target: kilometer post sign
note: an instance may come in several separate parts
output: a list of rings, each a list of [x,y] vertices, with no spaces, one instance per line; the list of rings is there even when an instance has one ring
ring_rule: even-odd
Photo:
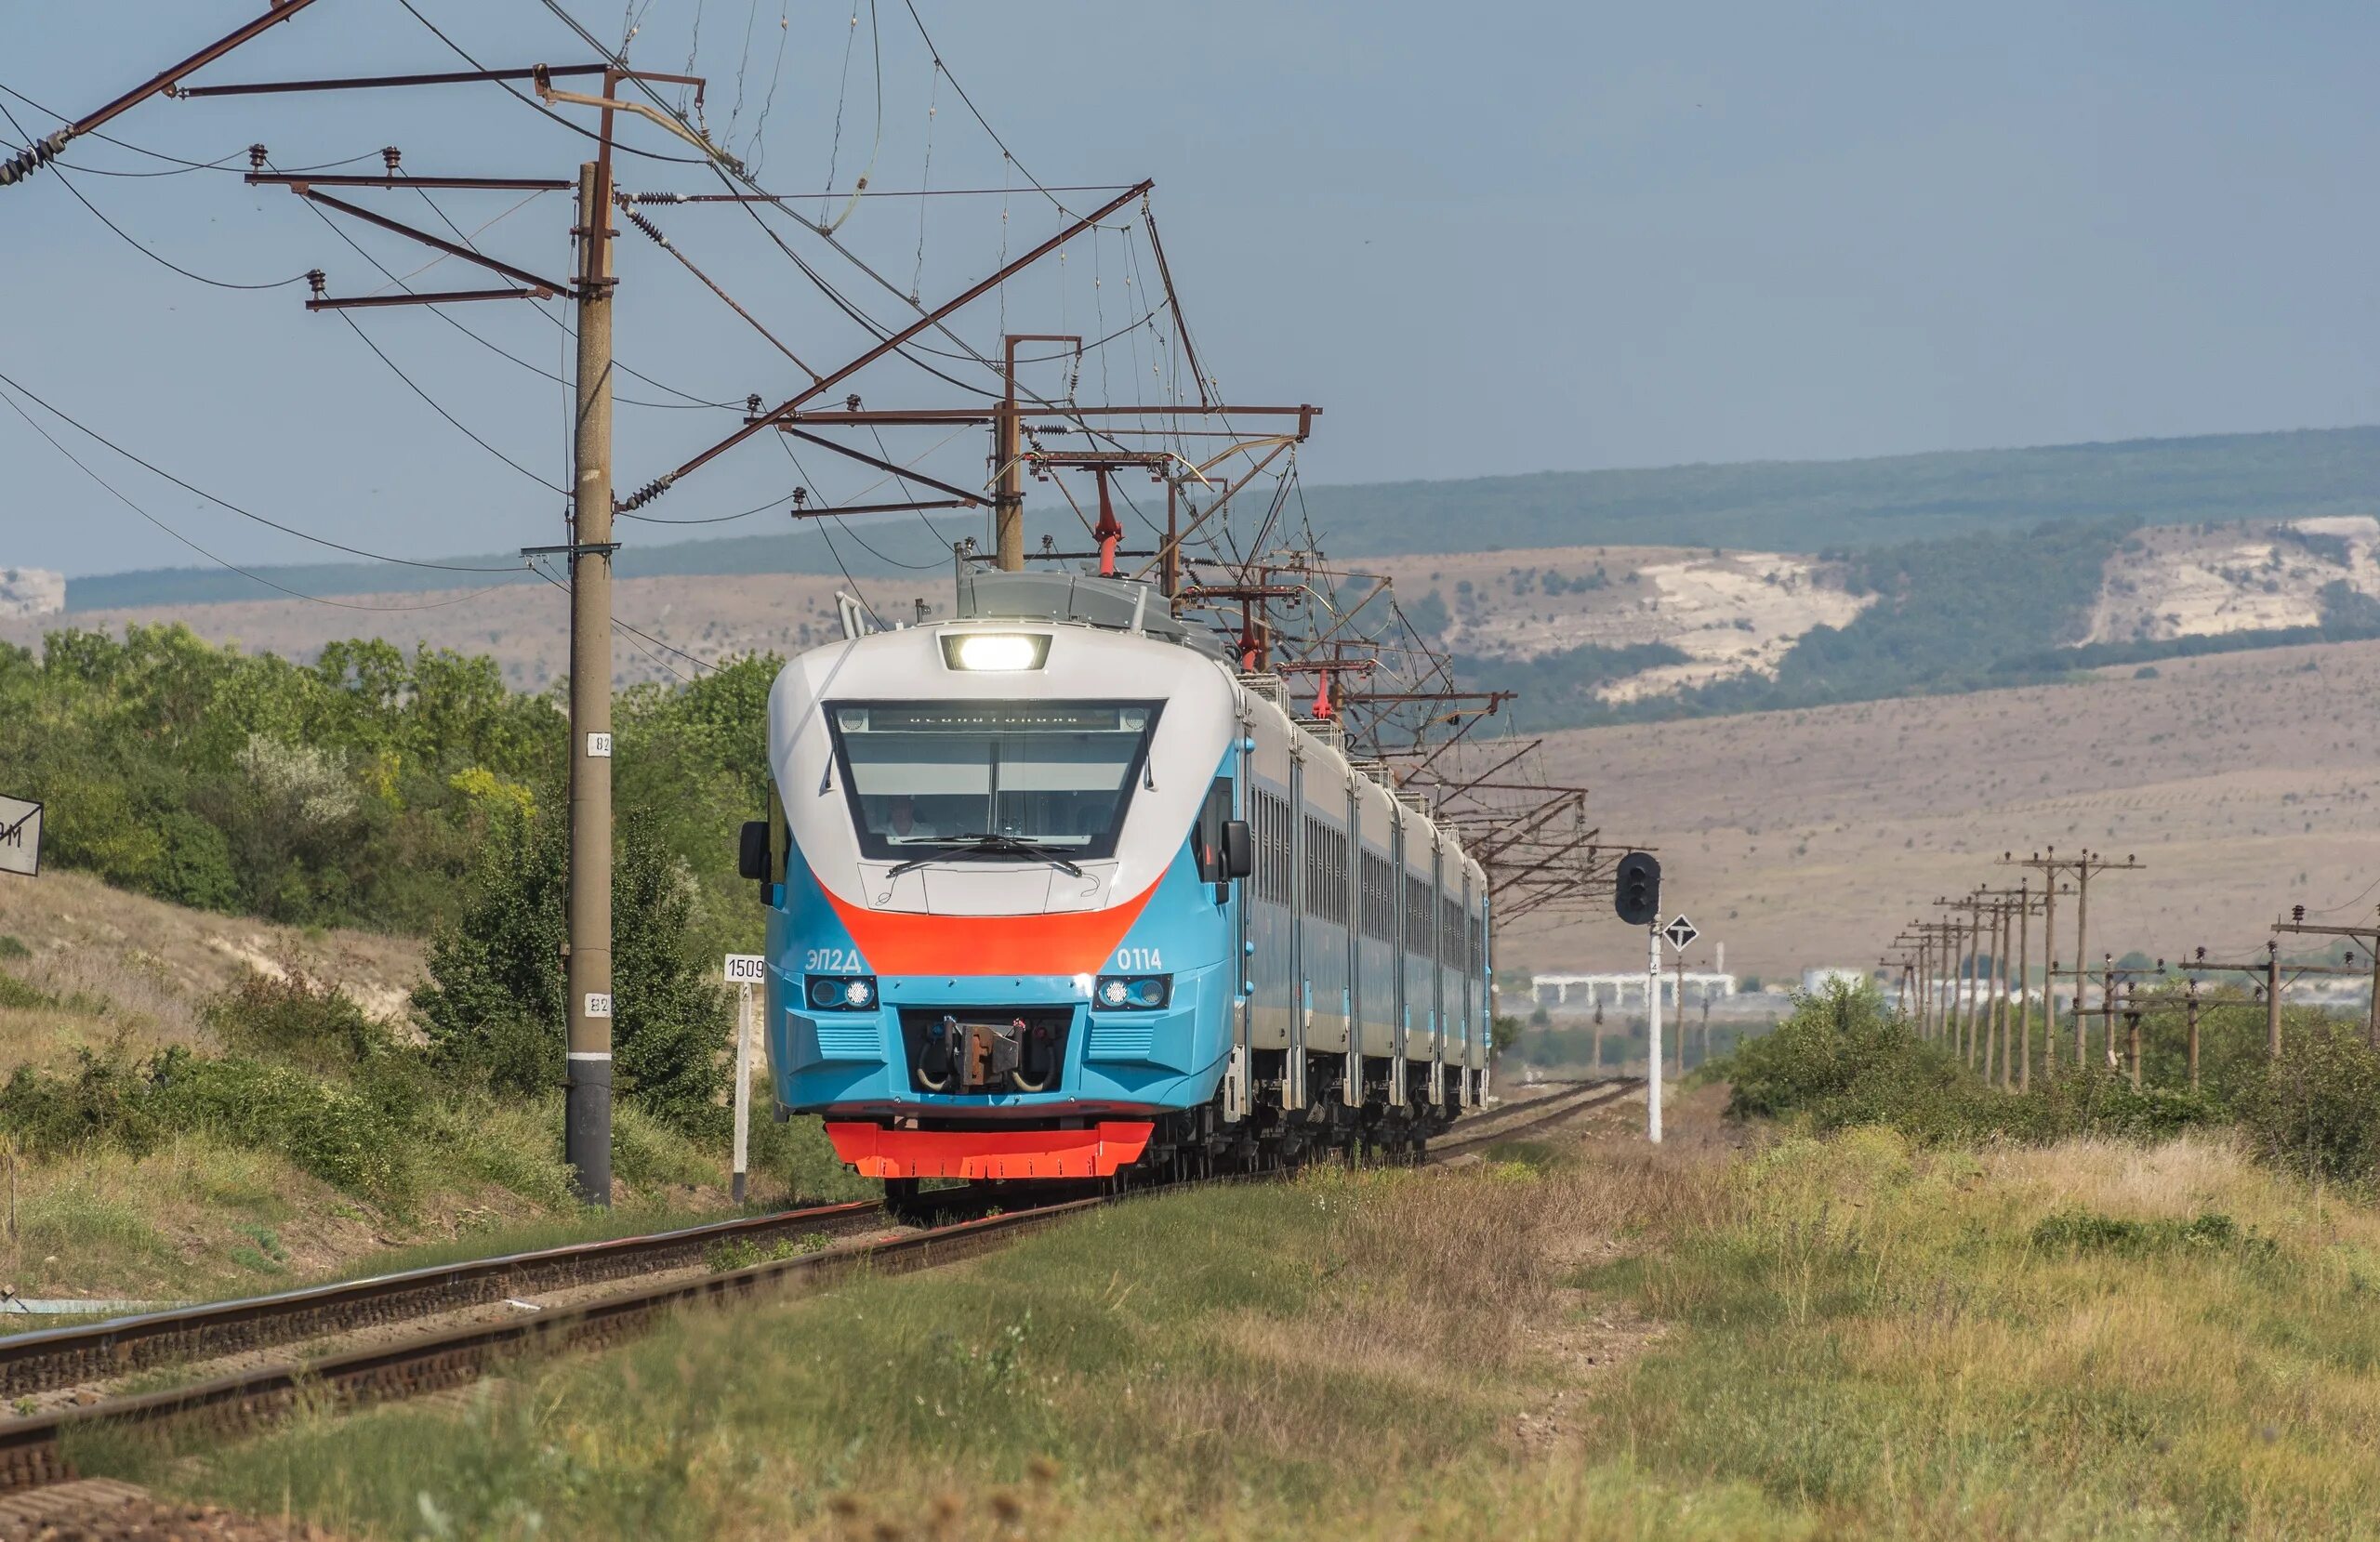
[[[33,876],[38,874],[43,806],[37,802],[0,796],[0,872]]]

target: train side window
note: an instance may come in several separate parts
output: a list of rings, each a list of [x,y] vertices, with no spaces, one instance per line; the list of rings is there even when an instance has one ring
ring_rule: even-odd
[[[1228,779],[1217,778],[1212,784],[1201,810],[1195,834],[1195,852],[1199,877],[1205,882],[1219,883],[1227,881],[1223,845],[1223,827],[1232,816],[1232,784]]]

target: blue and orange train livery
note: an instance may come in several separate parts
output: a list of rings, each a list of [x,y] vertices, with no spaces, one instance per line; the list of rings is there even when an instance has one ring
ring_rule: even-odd
[[[767,905],[767,1052],[779,1114],[819,1113],[840,1157],[904,1199],[924,1180],[1068,1180],[1148,1171],[1200,1172],[1295,1161],[1325,1147],[1413,1151],[1486,1093],[1489,920],[1483,871],[1424,811],[1340,752],[1336,725],[1293,718],[1276,678],[1241,674],[1210,636],[1183,627],[1144,585],[1083,576],[983,573],[962,582],[958,620],[858,636],[796,656],[776,679],[770,703],[771,817],[746,827],[743,862]]]

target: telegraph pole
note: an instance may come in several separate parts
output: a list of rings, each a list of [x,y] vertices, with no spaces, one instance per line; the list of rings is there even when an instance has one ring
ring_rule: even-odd
[[[2306,907],[2294,906],[2290,922],[2276,922],[2272,929],[2275,932],[2345,937],[2361,944],[2372,960],[2371,978],[2373,996],[2368,1015],[2367,1038],[2373,1048],[2380,1048],[2380,926],[2341,927],[2310,924],[2305,921]],[[2344,972],[2327,969],[2323,972]]]
[[[611,643],[613,556],[612,427],[612,323],[610,109],[604,110],[601,158],[580,166],[577,364],[574,445],[570,690],[571,726],[569,936],[565,1154],[583,1202],[608,1206],[611,1195],[613,1003],[612,896],[613,853]]]
[[[2030,1092],[2031,1015],[2029,989],[2030,972],[2030,953],[2029,949],[2030,904],[2030,877],[2020,880],[2018,894],[2018,989],[2019,1047],[2017,1065],[2017,1091]]]

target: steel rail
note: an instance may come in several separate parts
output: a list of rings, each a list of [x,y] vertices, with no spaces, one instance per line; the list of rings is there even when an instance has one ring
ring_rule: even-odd
[[[721,1244],[760,1242],[817,1232],[847,1232],[884,1215],[877,1202],[862,1201],[747,1217],[667,1232],[527,1251],[19,1335],[0,1338],[0,1397],[13,1399],[162,1364],[275,1347],[338,1332],[486,1303],[539,1291],[598,1283],[697,1262]]]
[[[1424,1153],[1424,1163],[1439,1162],[1493,1143],[1513,1140],[1560,1123],[1575,1115],[1611,1104],[1644,1086],[1644,1077],[1626,1077],[1586,1085],[1577,1093],[1561,1093],[1540,1102],[1503,1111],[1519,1115],[1513,1123],[1465,1134],[1461,1139],[1432,1144]],[[1559,1107],[1544,1106],[1558,1101]]]

